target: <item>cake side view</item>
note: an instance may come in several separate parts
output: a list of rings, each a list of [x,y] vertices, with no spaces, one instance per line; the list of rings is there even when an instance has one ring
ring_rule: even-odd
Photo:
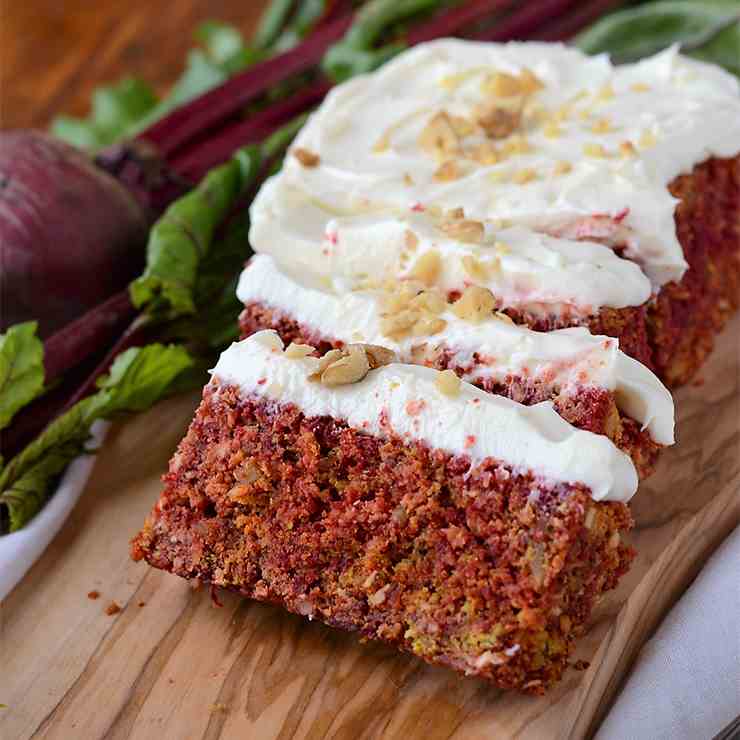
[[[266,182],[252,206],[250,240],[256,254],[246,265],[238,286],[242,340],[222,354],[188,432],[172,459],[161,497],[132,545],[132,557],[187,578],[197,578],[391,645],[504,688],[540,693],[559,680],[595,606],[628,569],[633,553],[624,537],[632,525],[628,502],[664,447],[674,443],[673,400],[667,388],[687,382],[710,351],[714,337],[738,303],[740,280],[740,93],[735,78],[670,50],[622,68],[556,44],[483,44],[449,39],[417,46],[377,71],[336,87],[298,135],[281,171]]]
[[[262,332],[224,352],[189,431],[172,460],[162,497],[133,545],[133,556],[182,576],[232,588],[257,599],[279,603],[294,612],[398,646],[429,661],[492,680],[500,686],[539,693],[561,676],[576,637],[599,596],[625,573],[633,553],[621,538],[632,522],[625,501],[636,490],[637,478],[629,458],[604,437],[569,426],[546,402],[529,408],[460,382],[453,374],[407,365],[374,366],[391,358],[384,349],[358,344],[320,359],[306,355],[313,348],[291,345],[285,350],[276,333]]]

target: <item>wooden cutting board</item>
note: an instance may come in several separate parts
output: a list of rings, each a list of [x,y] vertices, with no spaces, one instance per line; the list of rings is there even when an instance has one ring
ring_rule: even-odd
[[[0,736],[10,738],[256,738],[527,738],[584,737],[593,732],[612,700],[637,651],[716,546],[740,520],[740,401],[737,348],[740,316],[724,332],[698,383],[677,393],[679,444],[663,454],[658,473],[644,484],[634,500],[635,530],[631,538],[640,553],[628,577],[598,610],[576,656],[592,663],[585,673],[570,669],[561,685],[542,699],[497,691],[475,679],[467,679],[375,645],[362,645],[352,636],[227,593],[217,594],[223,606],[216,606],[207,588],[193,589],[187,582],[128,560],[128,543],[159,493],[159,477],[198,400],[193,396],[170,401],[112,430],[81,501],[50,548],[1,607],[0,701],[9,706],[0,716]],[[112,600],[123,608],[115,616],[104,613]],[[86,596],[94,589],[102,595],[95,601]]]
[[[78,506],[49,549],[0,607],[0,704],[0,738],[85,738],[353,738],[581,738],[593,733],[641,646],[717,545],[740,520],[740,391],[738,387],[740,317],[724,333],[698,384],[677,393],[679,445],[664,454],[658,473],[643,486],[632,504],[637,526],[631,538],[640,554],[627,578],[600,607],[576,657],[592,662],[587,672],[570,671],[557,689],[541,699],[508,694],[375,645],[360,645],[353,637],[229,594],[218,594],[223,606],[215,606],[207,589],[193,590],[186,582],[128,560],[128,543],[159,493],[159,478],[197,403],[197,396],[172,400],[112,430]],[[4,19],[4,125],[42,125],[51,110],[78,108],[99,79],[115,79],[122,68],[171,78],[180,63],[193,19],[214,16],[247,24],[262,4],[190,0],[162,5],[142,0],[113,0],[89,15],[84,0],[38,1],[11,5]],[[37,71],[38,85],[28,87],[28,63]],[[105,614],[112,601],[122,608],[117,614]],[[158,51],[154,62],[146,49]]]

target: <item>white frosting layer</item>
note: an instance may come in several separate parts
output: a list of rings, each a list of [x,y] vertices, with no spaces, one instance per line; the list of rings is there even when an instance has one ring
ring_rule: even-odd
[[[531,470],[546,483],[582,483],[588,486],[595,500],[629,500],[637,488],[637,476],[631,460],[606,437],[572,427],[555,412],[550,401],[529,407],[485,392],[463,382],[458,396],[452,397],[443,394],[436,385],[437,371],[421,366],[394,364],[372,371],[359,383],[330,388],[307,379],[316,369],[319,360],[314,358],[290,359],[283,354],[281,341],[275,332],[262,331],[241,342],[232,344],[221,356],[213,372],[221,381],[239,386],[244,393],[296,405],[308,417],[327,415],[345,421],[352,427],[374,435],[387,436],[390,431],[401,437],[424,442],[432,448],[470,457],[473,466],[490,456],[522,471]]]
[[[494,318],[477,324],[462,320],[448,310],[441,317],[448,323],[442,333],[427,337],[411,337],[396,341],[382,334],[377,291],[343,291],[340,283],[327,286],[302,274],[279,268],[271,257],[257,254],[240,276],[237,294],[242,303],[255,302],[267,305],[313,329],[317,334],[347,343],[358,342],[383,345],[394,350],[402,362],[431,361],[439,350],[445,350],[454,356],[453,362],[462,367],[472,367],[465,379],[472,381],[487,378],[502,382],[507,375],[524,376],[544,381],[567,392],[590,386],[614,391],[619,407],[643,425],[657,443],[667,445],[673,443],[674,412],[671,394],[645,366],[618,350],[618,340],[590,334],[587,329],[578,327],[543,333]]]
[[[737,80],[719,69],[682,57],[673,48],[637,64],[613,67],[605,55],[591,58],[558,44],[524,43],[496,44],[443,40],[412,48],[371,75],[358,77],[334,89],[299,135],[295,145],[319,154],[320,165],[308,168],[289,156],[282,171],[263,188],[252,206],[251,242],[256,250],[272,254],[282,262],[308,267],[320,273],[346,276],[399,270],[399,236],[407,226],[420,234],[420,250],[434,246],[446,253],[486,250],[449,239],[440,232],[431,207],[464,208],[466,217],[484,221],[491,241],[505,241],[511,250],[491,288],[507,305],[554,313],[566,306],[587,314],[604,306],[619,307],[644,303],[652,289],[681,276],[686,267],[673,222],[675,202],[665,187],[674,177],[711,156],[733,156],[740,147],[740,99]],[[560,125],[560,136],[548,139],[543,124],[533,118],[525,132],[531,150],[487,167],[465,159],[461,178],[438,183],[432,176],[440,164],[417,144],[420,132],[437,111],[472,118],[473,108],[485,98],[481,82],[494,70],[517,74],[526,66],[546,85],[531,99],[547,113],[571,102],[570,114]],[[595,243],[575,241],[585,235],[610,244],[627,244],[627,254],[644,272]],[[441,280],[457,288],[463,277],[452,259]],[[523,185],[505,179],[521,169],[532,169],[537,177]],[[613,156],[625,141],[635,145],[636,157]],[[601,159],[583,153],[592,145],[599,145],[610,155]],[[569,174],[554,176],[556,163],[566,161],[572,166]],[[608,132],[596,133],[600,121],[608,121]],[[518,227],[504,232],[501,218]],[[485,141],[480,131],[465,141]],[[557,238],[542,238],[540,232],[561,235]]]

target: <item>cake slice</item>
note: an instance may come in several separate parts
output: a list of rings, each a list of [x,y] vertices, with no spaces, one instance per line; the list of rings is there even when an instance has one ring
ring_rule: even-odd
[[[632,460],[606,437],[569,425],[548,402],[528,406],[482,391],[447,372],[394,362],[388,349],[354,344],[316,359],[307,345],[284,346],[275,332],[260,332],[228,349],[219,360],[191,427],[172,459],[161,498],[132,545],[133,557],[187,578],[196,578],[391,645],[501,686],[539,694],[561,677],[577,637],[598,599],[627,569],[633,553],[621,538],[632,524],[626,502],[638,487]]]
[[[577,427],[606,435],[632,457],[641,479],[652,473],[660,448],[674,443],[674,409],[671,394],[648,368],[619,350],[617,339],[592,334],[583,326],[542,333],[514,323],[507,315],[493,311],[494,296],[482,287],[470,286],[459,300],[449,305],[440,291],[414,280],[390,281],[360,290],[346,290],[339,284],[292,273],[266,254],[253,256],[241,276],[236,294],[246,306],[239,320],[243,337],[265,328],[276,329],[285,343],[308,343],[323,352],[357,342],[380,344],[393,350],[401,362],[453,370],[458,376],[488,391],[528,405],[551,399],[557,412]]]

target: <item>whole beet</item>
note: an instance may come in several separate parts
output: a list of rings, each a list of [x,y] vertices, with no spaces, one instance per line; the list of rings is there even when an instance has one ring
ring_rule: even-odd
[[[38,320],[40,334],[45,337],[121,289],[140,272],[144,259],[143,245],[146,238],[149,220],[146,210],[126,188],[79,150],[40,131],[0,132],[0,328],[29,319]]]

